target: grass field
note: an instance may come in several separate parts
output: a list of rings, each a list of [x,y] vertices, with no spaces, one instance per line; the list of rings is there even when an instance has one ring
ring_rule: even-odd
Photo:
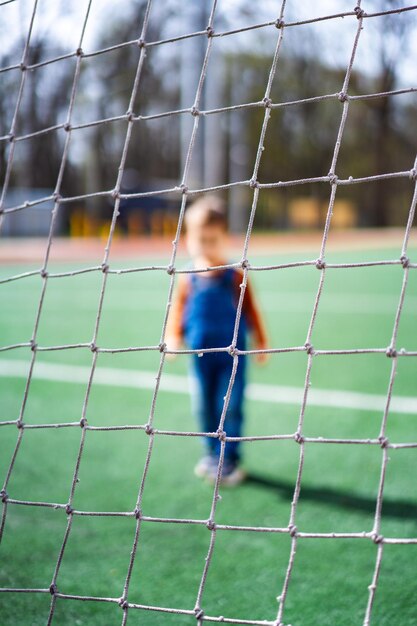
[[[283,620],[293,626],[349,626],[362,625],[378,547],[369,539],[299,539]],[[380,446],[307,443],[296,522],[299,532],[371,532],[382,459]],[[286,534],[219,530],[202,602],[205,614],[238,619],[275,620],[289,557],[290,537]],[[312,341],[316,349],[385,347],[389,346],[404,270],[398,265],[347,269],[328,269]],[[129,602],[193,610],[211,536],[204,525],[143,522],[129,593]],[[245,442],[244,453],[248,482],[235,489],[222,489],[216,516],[217,524],[287,527],[301,449],[293,440]],[[120,598],[122,594],[136,524],[132,517],[85,517],[76,515],[56,583],[62,593]],[[84,511],[132,511],[135,507],[149,436],[139,431],[87,431],[73,507]],[[9,505],[0,556],[0,587],[49,588],[67,522],[63,509]],[[159,517],[209,519],[213,488],[194,477],[193,468],[200,454],[200,442],[194,437],[156,436],[143,498],[143,515]],[[103,348],[159,344],[169,278],[163,271],[109,276],[98,340]],[[79,428],[26,429],[7,490],[10,498],[66,504],[81,435]],[[320,274],[314,266],[251,273],[274,347],[304,345]],[[49,280],[37,340],[39,347],[91,341],[102,277],[100,272]],[[24,417],[25,423],[40,424],[79,421],[87,382],[53,380],[37,377],[37,366],[59,371],[59,365],[90,367],[92,355],[88,348],[38,353]],[[385,545],[372,622],[377,626],[411,626],[417,624],[417,545]],[[310,388],[386,395],[392,361],[383,354],[314,356]],[[417,537],[417,449],[390,450],[385,485],[381,532],[386,537]],[[90,425],[145,424],[148,418],[152,394],[149,388],[94,384],[86,413]],[[306,405],[304,436],[336,438],[377,438],[381,426],[382,410]],[[30,340],[42,283],[39,275],[1,285],[0,332],[2,346]],[[245,432],[252,435],[294,433],[299,418],[300,404],[247,399]],[[49,611],[50,594],[0,593],[0,621],[2,626],[45,625]],[[58,599],[54,622],[58,625],[120,625],[123,611],[116,604]],[[251,363],[250,378],[255,383],[303,388],[307,360],[306,353],[275,354],[264,368]],[[25,382],[23,375],[5,375],[8,360],[27,368],[32,353],[27,347],[0,353],[1,421],[18,418]],[[195,427],[187,394],[162,391],[158,394],[154,426],[161,429],[191,430]],[[396,347],[417,350],[417,271],[411,271]],[[156,373],[160,354],[147,352],[98,355],[97,371],[116,368]],[[388,416],[387,435],[392,442],[417,442],[417,413],[392,410]],[[417,396],[417,358],[399,358],[393,397]],[[131,609],[128,625],[195,625],[195,617]],[[328,262],[399,258],[398,249],[329,253]],[[0,477],[4,478],[18,437],[15,424],[1,427]],[[166,374],[187,375],[186,355],[165,364]],[[295,254],[255,258],[252,263],[282,262],[304,258]],[[1,277],[26,270],[20,266],[2,266]],[[415,262],[416,247],[408,253]],[[76,263],[58,266],[64,271]]]

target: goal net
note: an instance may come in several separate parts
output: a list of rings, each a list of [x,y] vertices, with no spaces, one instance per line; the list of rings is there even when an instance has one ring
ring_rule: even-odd
[[[134,620],[133,615],[151,611],[163,616],[170,614],[194,617],[198,625],[209,622],[279,626],[286,624],[286,604],[300,543],[318,539],[336,542],[347,538],[375,544],[374,568],[369,573],[368,602],[363,607],[363,626],[371,623],[385,546],[417,544],[417,537],[383,537],[381,527],[386,471],[390,450],[417,448],[417,442],[391,441],[386,437],[398,361],[417,357],[417,352],[397,345],[397,335],[411,273],[417,269],[408,252],[417,199],[417,161],[410,162],[408,169],[366,176],[342,178],[338,175],[338,160],[348,119],[358,102],[394,98],[417,91],[414,87],[351,95],[350,84],[361,37],[372,21],[385,17],[395,21],[416,13],[417,5],[361,2],[349,9],[297,19],[295,6],[288,18],[290,0],[280,2],[274,19],[221,29],[216,24],[217,1],[211,3],[204,28],[157,40],[152,38],[153,10],[171,6],[167,0],[148,0],[135,39],[88,52],[83,51],[94,0],[85,1],[83,21],[72,26],[79,31],[78,47],[67,54],[31,62],[32,33],[46,3],[36,0],[32,3],[21,59],[0,67],[0,77],[7,89],[7,76],[19,76],[9,130],[1,137],[2,157],[1,227],[6,233],[9,219],[40,205],[49,206],[50,220],[41,267],[7,275],[0,282],[4,285],[17,280],[23,287],[29,278],[38,276],[42,286],[31,337],[0,347],[2,354],[26,351],[31,356],[19,416],[2,415],[1,430],[17,428],[16,442],[2,479],[0,535],[7,536],[9,511],[14,507],[49,507],[67,518],[66,530],[57,549],[53,576],[45,588],[0,587],[2,598],[24,594],[50,594],[50,607],[47,624],[55,623],[57,602],[90,601],[120,605],[122,625]],[[291,352],[305,354],[305,380],[295,433],[241,436],[247,447],[260,440],[292,440],[298,451],[298,467],[287,525],[281,527],[220,524],[216,518],[221,496],[221,477],[225,448],[231,439],[223,427],[240,357],[260,351],[237,349],[236,343],[248,276],[306,266],[316,267],[320,278],[303,345],[273,345],[263,351],[274,355]],[[230,193],[237,188],[250,192],[251,204],[239,261],[225,266],[242,269],[243,276],[234,332],[230,345],[208,350],[175,350],[179,354],[204,353],[211,350],[227,352],[234,364],[218,429],[213,433],[161,429],[154,415],[170,351],[166,343],[166,327],[178,274],[196,271],[182,268],[177,259],[186,207],[197,195],[214,192]],[[336,447],[344,444],[380,448],[379,485],[374,504],[374,527],[362,532],[313,532],[298,526],[297,509],[302,492],[305,449],[318,443]],[[392,362],[378,437],[370,438],[334,438],[305,436],[304,420],[309,401],[312,370],[321,356],[375,354]],[[281,588],[276,590],[278,601],[276,618],[270,621],[206,613],[204,598],[206,582],[216,548],[216,537],[225,532],[279,533],[290,537],[290,550]],[[402,267],[402,280],[392,333],[385,345],[367,348],[323,349],[312,340],[328,272],[388,265]],[[395,258],[336,263],[326,261],[326,252],[338,191],[343,187],[374,184],[400,179],[409,184],[409,210],[403,233],[403,243]],[[141,530],[143,523],[166,523],[207,526],[210,538],[193,607],[139,605],[130,596],[132,570],[141,553]],[[155,439],[169,436],[174,447],[178,437],[200,437],[204,434],[220,439],[221,451],[216,481],[210,495],[211,509],[208,519],[164,518],[148,516],[142,506]],[[327,207],[320,246],[313,258],[261,265],[254,263],[249,250],[260,194],[269,189],[284,189],[324,183],[328,185]],[[70,594],[60,584],[60,570],[65,559],[67,543],[78,516],[130,516],[136,524],[124,584],[118,597]],[[329,168],[316,177],[281,180],[277,169],[277,180],[263,181],[259,175],[262,159],[269,159],[265,145],[273,111],[330,100],[340,106],[339,121]],[[117,513],[110,511],[78,511],[73,504],[86,447],[96,431],[139,430],[146,432],[149,443],[134,510]],[[289,31],[320,22],[354,24],[348,63],[338,91],[293,101],[282,92],[279,102],[271,97]],[[105,294],[111,274],[162,272],[170,277],[159,344],[115,348],[99,344],[98,335],[106,303]],[[147,422],[127,425],[116,422],[108,426],[98,426],[88,420],[88,406],[95,379],[97,360],[101,355],[114,353],[147,351],[160,355]],[[81,429],[81,437],[67,502],[30,501],[15,498],[9,484],[28,429]],[[235,113],[256,108],[263,117],[250,178],[195,187],[191,170],[197,154],[202,119],[210,119],[214,127],[221,112]],[[249,36],[259,29],[275,42],[262,99],[255,101],[242,100],[226,107],[202,108],[202,95],[218,41]],[[33,424],[26,413],[38,357],[41,352],[89,349],[92,356],[80,421]],[[182,174],[173,186],[128,193],[123,187],[127,157],[135,126],[149,119],[186,117],[192,121],[183,153]],[[128,200],[150,198],[170,193],[176,203],[176,227],[168,264],[115,268],[112,264],[112,249],[123,207]],[[51,281],[90,272],[101,276],[101,284],[91,341],[60,345],[39,345],[37,334]],[[115,49],[134,48],[137,52],[127,112],[75,123],[72,116],[79,91],[83,67]],[[54,272],[50,270],[51,251],[61,215],[69,207],[98,199],[112,204],[112,214],[99,265]],[[125,131],[117,175],[105,188],[85,193],[63,194],[63,186],[71,143],[79,130],[116,124],[123,123]],[[185,40],[197,41],[203,53],[186,61],[197,79],[193,97],[183,108],[172,110],[161,100],[157,111],[144,116],[136,107],[146,74],[147,54],[156,48],[163,50],[170,44]],[[22,116],[29,115],[24,105],[28,87],[28,75],[41,67],[54,66],[58,77],[60,65],[71,59],[75,62],[70,91],[64,122],[23,133],[19,132]],[[10,201],[13,171],[23,146],[40,137],[48,138],[59,133],[64,139],[54,190],[44,196]],[[0,12],[19,2],[1,1]],[[301,610],[297,624],[304,624]]]

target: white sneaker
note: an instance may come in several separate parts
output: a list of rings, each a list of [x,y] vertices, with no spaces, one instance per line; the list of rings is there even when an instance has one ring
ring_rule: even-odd
[[[204,477],[210,476],[217,473],[218,461],[217,457],[211,455],[207,455],[202,457],[195,467],[194,469],[194,473],[197,477],[202,478],[206,478]]]
[[[221,479],[221,484],[228,486],[236,486],[242,483],[246,478],[246,472],[240,467],[236,463],[225,461],[223,468]]]
[[[223,465],[220,483],[221,485],[230,486],[235,486],[243,482],[246,478],[246,472],[234,462],[225,460]],[[218,460],[215,458],[215,464],[211,466],[210,470],[206,473],[205,478],[210,484],[214,484],[216,482],[218,471]]]

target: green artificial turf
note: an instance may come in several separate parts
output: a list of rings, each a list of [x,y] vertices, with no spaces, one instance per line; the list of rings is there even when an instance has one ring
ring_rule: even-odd
[[[293,626],[349,626],[363,622],[378,547],[369,539],[315,539],[299,539],[285,607],[284,622]],[[299,532],[356,533],[372,530],[383,453],[379,446],[307,443],[296,520]],[[218,530],[202,601],[205,615],[238,619],[275,620],[292,544],[288,534]],[[311,341],[316,349],[380,348],[389,346],[404,272],[401,266],[328,269]],[[205,525],[143,522],[129,590],[130,603],[193,610],[211,536]],[[244,442],[244,464],[249,476],[247,482],[235,489],[222,488],[215,519],[218,524],[267,527],[287,527],[301,448],[292,440]],[[76,515],[74,519],[56,584],[62,593],[116,598],[121,597],[136,528],[134,517],[93,517]],[[148,435],[142,431],[87,431],[73,506],[81,511],[132,511],[135,506],[149,442]],[[67,523],[65,510],[9,504],[0,555],[0,587],[49,588]],[[156,436],[143,496],[142,509],[144,516],[208,520],[214,488],[194,477],[192,470],[201,452],[197,437]],[[170,277],[159,270],[121,275],[109,275],[97,343],[105,348],[159,344]],[[7,490],[11,499],[67,503],[81,436],[81,428],[25,429]],[[321,273],[314,266],[250,273],[266,321],[272,347],[304,345]],[[102,274],[95,272],[76,276],[49,279],[37,337],[39,347],[86,342],[92,340]],[[87,384],[36,379],[36,363],[91,366],[92,352],[83,348],[38,353],[24,415],[25,424],[40,424],[78,421],[80,417]],[[417,545],[385,545],[371,624],[412,626],[417,623],[415,562]],[[417,537],[416,449],[389,450],[380,533],[388,537]],[[393,362],[383,354],[314,356],[311,374],[311,387],[385,395]],[[93,385],[86,415],[91,426],[147,423],[153,390]],[[1,285],[0,332],[2,346],[30,340],[41,290],[39,275]],[[378,438],[382,411],[307,406],[303,431],[306,437],[349,438]],[[245,432],[249,435],[287,434],[296,432],[300,405],[247,400]],[[58,599],[53,623],[60,625],[120,625],[123,613],[118,604]],[[3,626],[46,624],[51,597],[47,594],[0,593],[0,621]],[[251,382],[303,387],[308,359],[305,352],[274,354],[266,366],[250,365]],[[160,391],[157,400],[153,425],[161,430],[196,431],[187,394]],[[417,272],[411,270],[396,346],[417,351]],[[156,351],[98,355],[97,368],[133,369],[156,373],[161,355]],[[0,421],[17,419],[22,401],[25,381],[24,377],[0,377],[1,398]],[[386,434],[392,442],[417,442],[417,415],[389,412]],[[193,616],[130,609],[127,624],[153,625],[196,624]],[[416,396],[417,359],[399,357],[393,396]],[[0,477],[3,482],[19,435],[15,425],[1,427]],[[398,258],[397,249],[328,254],[328,263]],[[251,263],[262,265],[302,259],[299,254],[252,258]],[[164,373],[187,375],[187,355],[164,365]],[[0,353],[0,360],[31,361],[29,347]],[[1,277],[19,273],[27,268],[2,266]],[[65,271],[80,264],[55,265],[54,271]],[[117,266],[138,266],[137,259]],[[415,260],[416,248],[408,252]]]

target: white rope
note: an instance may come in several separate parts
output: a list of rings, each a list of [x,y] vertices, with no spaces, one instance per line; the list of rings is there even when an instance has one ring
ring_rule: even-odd
[[[38,2],[34,1],[21,63],[0,68],[0,72],[22,72],[10,132],[0,139],[10,145],[0,201],[0,227],[8,215],[52,200],[54,204],[43,264],[39,269],[13,275],[0,280],[3,284],[39,275],[42,285],[32,336],[14,344],[0,346],[0,351],[31,350],[31,356],[19,417],[0,422],[3,427],[18,427],[18,436],[1,491],[2,511],[0,538],[5,530],[8,506],[35,506],[52,508],[67,515],[67,524],[49,588],[0,588],[3,593],[51,593],[51,603],[47,624],[53,624],[57,599],[119,603],[122,610],[122,626],[127,623],[130,609],[195,616],[198,625],[207,622],[284,626],[285,605],[294,567],[298,542],[307,539],[326,539],[355,538],[377,544],[374,571],[369,573],[369,594],[363,620],[364,626],[370,625],[385,544],[404,545],[417,544],[417,538],[383,537],[380,532],[388,449],[417,447],[417,443],[389,442],[386,435],[390,411],[416,412],[416,398],[392,398],[398,359],[416,357],[417,351],[397,347],[397,333],[406,295],[409,273],[417,268],[406,255],[417,202],[417,160],[409,164],[409,169],[356,178],[340,179],[337,174],[338,158],[350,109],[356,101],[417,92],[417,87],[353,96],[349,94],[349,84],[362,31],[370,19],[383,15],[395,20],[398,14],[417,10],[417,4],[380,12],[365,12],[359,0],[354,10],[300,21],[285,22],[286,0],[282,1],[277,20],[216,33],[213,28],[217,2],[213,0],[206,29],[156,41],[146,41],[152,1],[148,1],[142,24],[137,25],[138,38],[85,54],[82,48],[92,0],[87,3],[77,50],[29,66],[27,60]],[[230,345],[204,350],[168,350],[164,338],[177,274],[195,271],[176,267],[179,240],[185,209],[189,199],[202,192],[231,189],[236,186],[248,187],[252,193],[252,204],[240,262],[221,266],[242,268],[243,276],[234,332]],[[302,490],[305,447],[317,443],[381,446],[380,478],[373,527],[360,533],[313,533],[297,528],[297,507]],[[204,610],[205,584],[216,546],[217,532],[243,531],[289,534],[291,547],[275,621],[266,621],[207,615]],[[288,524],[283,528],[223,525],[215,522],[225,444],[239,439],[248,442],[263,439],[289,439],[299,446],[299,463]],[[385,346],[325,350],[311,343],[328,271],[341,269],[399,264],[403,269],[403,279],[392,332]],[[324,259],[338,187],[394,179],[408,179],[414,188],[401,251],[397,258],[357,263],[328,263]],[[205,525],[211,534],[208,553],[201,567],[201,579],[194,607],[187,609],[136,604],[129,600],[131,573],[141,544],[140,531],[142,523],[172,523]],[[147,517],[142,510],[142,502],[155,436],[200,436],[219,437],[221,448],[217,477],[212,496],[210,517],[206,520]],[[304,344],[297,346],[273,346],[267,350],[237,350],[236,343],[245,292],[249,273],[313,265],[319,272],[317,289]],[[318,258],[265,266],[252,265],[247,256],[260,190],[324,182],[330,185],[327,215]],[[271,110],[331,99],[341,104],[341,116],[329,171],[317,177],[283,181],[260,182],[258,177]],[[271,87],[279,67],[286,29],[301,25],[334,20],[341,17],[358,22],[343,81],[338,92],[294,101],[272,102]],[[72,506],[88,430],[142,429],[149,435],[148,450],[134,510],[122,512],[77,511]],[[135,519],[135,530],[124,585],[119,598],[68,594],[59,586],[59,574],[75,515],[86,516],[127,516]],[[223,429],[240,356],[258,352],[279,353],[304,352],[307,360],[304,387],[300,389],[250,385],[248,395],[258,401],[295,402],[301,407],[296,432],[277,435],[231,438]],[[167,375],[164,370],[166,354],[174,352],[181,354],[214,352],[228,352],[233,360],[233,368],[218,429],[215,433],[167,431],[156,428],[155,409],[159,391],[185,392],[184,379]],[[200,189],[188,188],[188,181],[201,116],[251,108],[264,109],[264,116],[251,178]],[[144,271],[166,272],[170,277],[164,318],[159,344],[124,347],[97,346],[108,275]],[[270,30],[276,42],[263,100],[208,110],[200,109],[201,96],[216,39],[263,28]],[[81,438],[67,503],[56,503],[18,500],[6,491],[26,429],[81,427]],[[181,180],[172,188],[132,194],[121,193],[121,184],[133,127],[147,120],[192,114],[193,125]],[[168,265],[112,269],[111,249],[122,199],[146,197],[163,193],[178,196],[179,208],[177,228]],[[172,110],[144,116],[135,114],[133,108],[146,60],[146,49],[194,37],[207,38],[207,44],[193,104],[189,109]],[[95,371],[99,353],[156,351],[161,354],[156,376],[116,370],[106,373],[119,384],[152,387],[153,393],[147,424],[99,426],[89,423],[86,416],[92,386],[109,382],[104,371]],[[88,272],[102,272],[102,282],[91,342],[63,345],[38,345],[37,334],[49,281]],[[62,205],[96,197],[112,199],[115,205],[101,265],[63,272],[50,272],[48,268],[57,217]],[[82,65],[92,58],[123,47],[137,47],[137,63],[127,114],[73,125],[72,114]],[[112,124],[118,121],[126,121],[126,133],[116,181],[113,188],[76,196],[62,196],[61,186],[72,134],[89,127]],[[77,59],[65,123],[21,135],[16,134],[28,71],[70,58]],[[5,206],[17,144],[45,134],[65,130],[66,137],[54,193],[47,197],[13,206]],[[317,359],[322,356],[374,354],[391,359],[391,375],[385,396],[310,389],[311,373]],[[73,382],[88,382],[80,421],[51,424],[25,423],[26,406],[33,379],[61,380],[69,375]],[[309,405],[381,410],[382,415],[379,436],[372,439],[330,439],[304,436],[305,411]],[[88,349],[92,354],[91,368],[78,368],[62,365],[53,372],[35,366],[38,352]],[[22,375],[20,362],[16,360],[9,370],[8,375]],[[0,360],[0,374],[5,375],[4,362]],[[13,1],[0,1],[0,7]]]

